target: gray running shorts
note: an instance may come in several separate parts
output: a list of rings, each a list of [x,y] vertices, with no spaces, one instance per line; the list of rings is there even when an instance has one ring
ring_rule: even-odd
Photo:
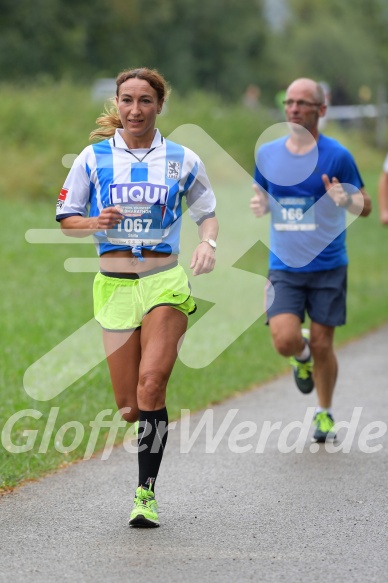
[[[292,272],[280,270],[270,270],[268,276],[269,281],[272,285],[267,284],[266,295],[267,324],[271,317],[284,313],[295,314],[304,323],[306,312],[312,321],[323,325],[335,327],[346,324],[347,266],[342,266],[331,270],[315,272]]]

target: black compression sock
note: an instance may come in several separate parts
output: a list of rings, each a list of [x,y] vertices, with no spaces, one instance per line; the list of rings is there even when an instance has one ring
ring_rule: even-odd
[[[148,489],[150,487],[154,492],[154,486],[162,459],[167,440],[168,430],[168,416],[166,406],[163,409],[155,411],[139,411],[138,453],[139,475],[139,481],[138,485]]]

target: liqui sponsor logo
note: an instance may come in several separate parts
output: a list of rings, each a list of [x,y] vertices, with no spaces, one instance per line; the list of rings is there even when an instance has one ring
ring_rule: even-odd
[[[168,190],[167,186],[162,186],[150,183],[141,182],[139,183],[134,183],[114,184],[110,185],[110,196],[112,204],[125,204],[133,202],[144,202],[152,204],[158,202],[161,204],[165,204],[166,202]]]

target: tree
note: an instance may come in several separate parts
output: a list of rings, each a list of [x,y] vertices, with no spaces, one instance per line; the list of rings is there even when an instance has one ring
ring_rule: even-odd
[[[13,80],[33,78],[40,75],[48,75],[56,79],[66,76],[76,80],[89,80],[96,76],[115,76],[119,70],[133,66],[147,66],[159,68],[177,89],[183,92],[198,88],[214,91],[229,97],[240,96],[248,83],[257,82],[259,77],[260,59],[266,39],[266,30],[261,14],[261,0],[246,0],[239,5],[233,0],[209,0],[200,6],[196,0],[94,0],[93,4],[85,0],[36,0],[33,4],[28,0],[0,0],[0,9],[3,15],[0,27],[0,66],[4,79]]]
[[[272,79],[276,81],[277,86],[283,82],[283,88],[293,79],[300,76],[310,76],[329,83],[335,96],[341,89],[342,99],[348,103],[357,102],[359,87],[367,84],[373,91],[387,75],[388,30],[388,10],[383,0],[352,0],[351,4],[338,0],[289,0],[290,18],[286,26],[280,34],[274,35],[268,45],[266,54],[272,61],[272,67],[276,72]]]

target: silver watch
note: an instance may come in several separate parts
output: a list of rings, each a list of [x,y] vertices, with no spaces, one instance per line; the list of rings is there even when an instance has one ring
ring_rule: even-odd
[[[200,241],[202,242],[206,242],[212,247],[214,251],[216,251],[217,245],[216,241],[212,239],[208,239]]]

